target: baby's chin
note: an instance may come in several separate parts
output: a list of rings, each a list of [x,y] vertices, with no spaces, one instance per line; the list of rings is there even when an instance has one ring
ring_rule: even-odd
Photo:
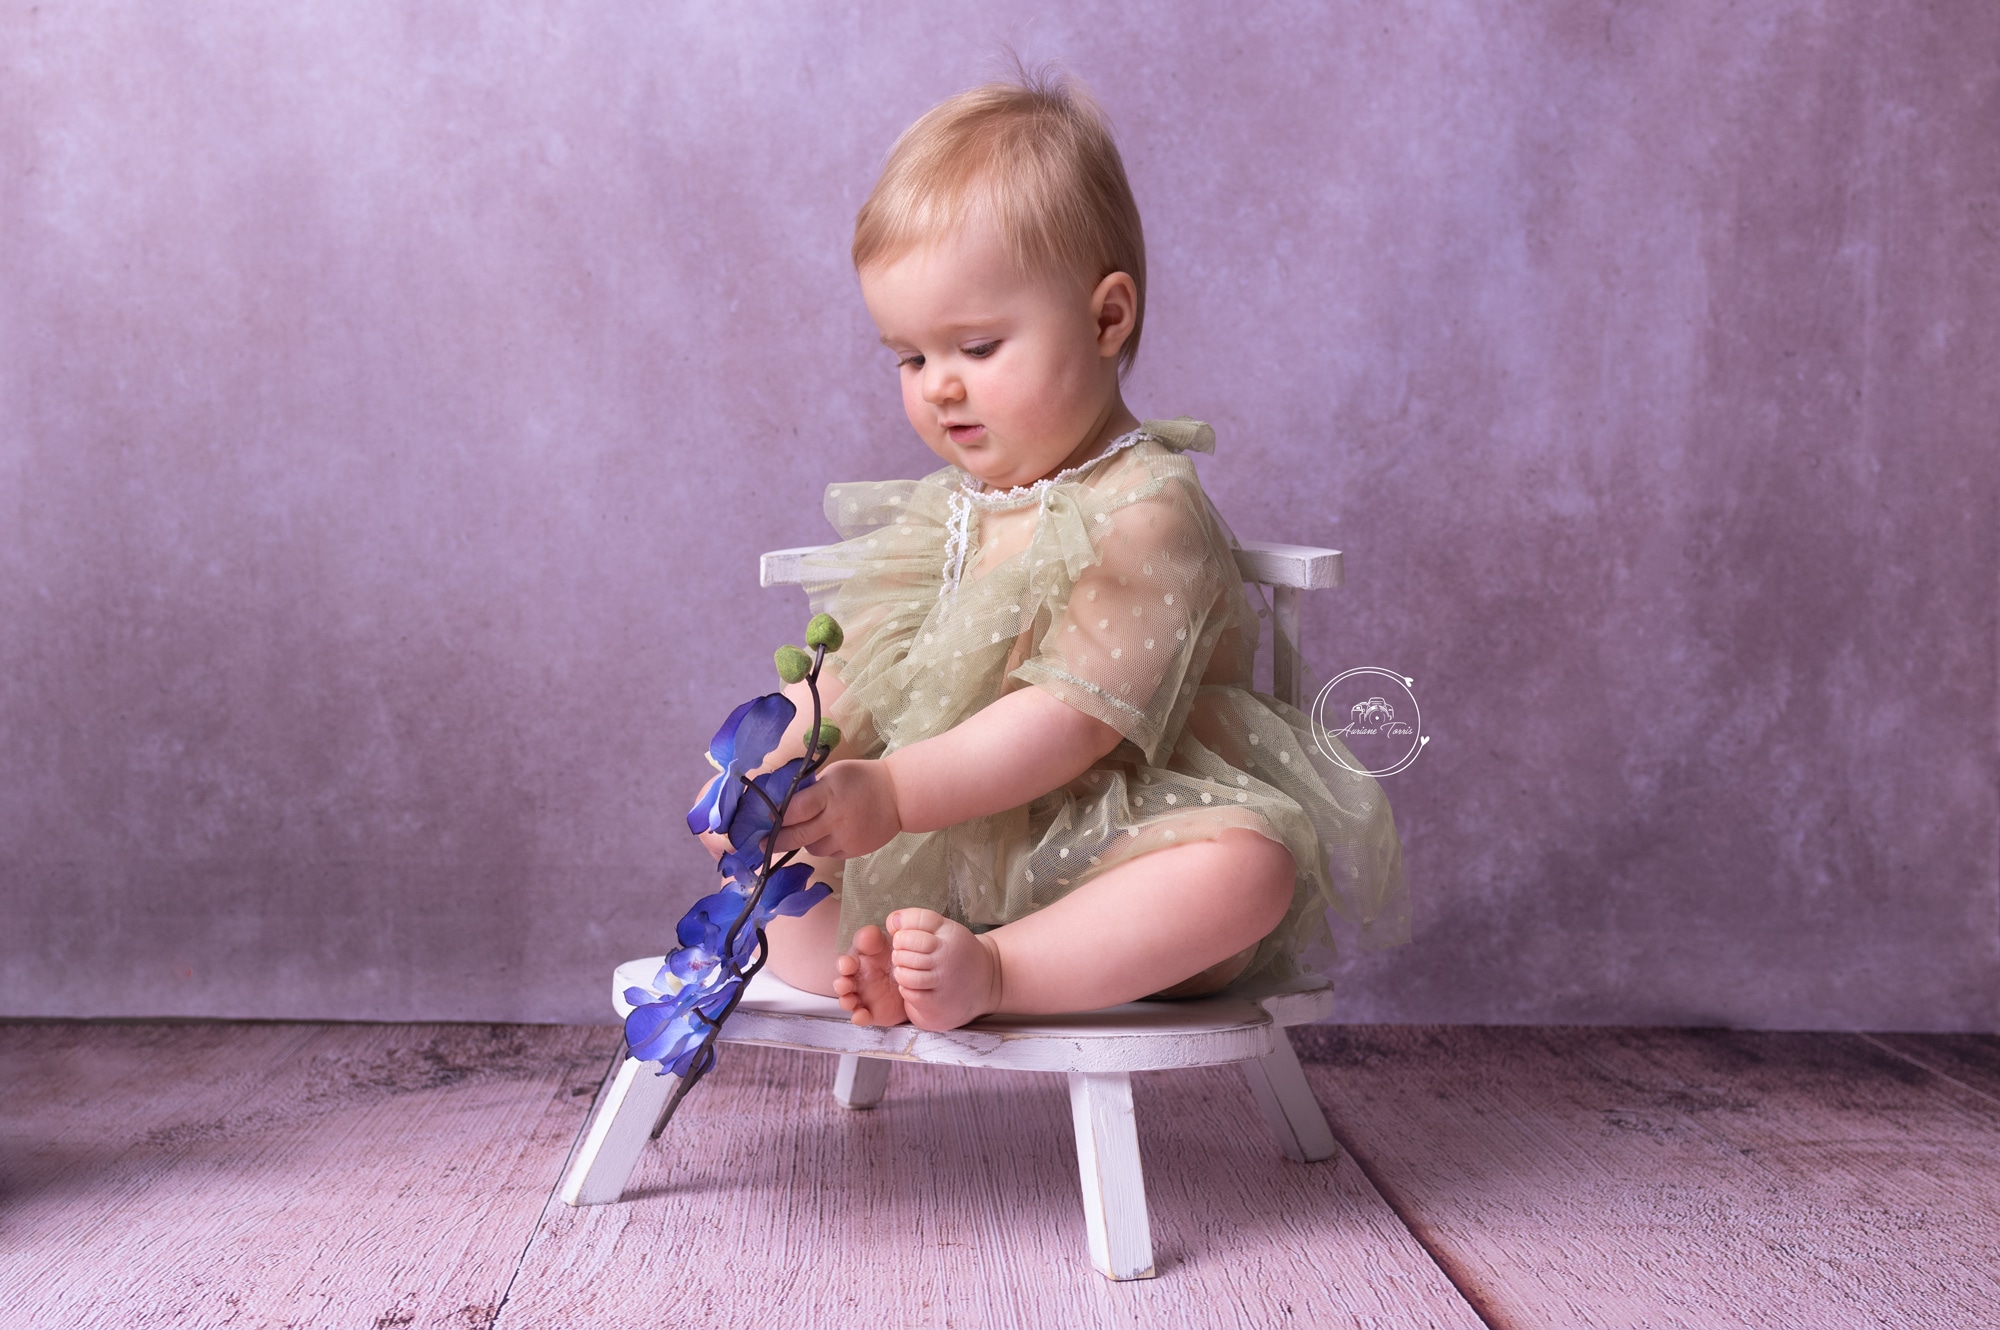
[[[1048,466],[1040,465],[1040,459],[1025,459],[998,455],[990,448],[949,446],[935,450],[963,471],[982,482],[987,488],[1003,490],[1029,485],[1049,474],[1060,461]]]

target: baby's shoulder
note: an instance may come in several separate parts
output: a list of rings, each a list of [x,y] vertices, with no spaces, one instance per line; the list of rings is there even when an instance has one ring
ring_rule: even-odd
[[[1132,448],[1078,506],[1100,576],[1130,576],[1135,568],[1145,574],[1148,564],[1164,557],[1170,564],[1212,562],[1224,567],[1233,566],[1232,538],[1203,491],[1191,465],[1179,451],[1147,443]]]
[[[1144,501],[1171,487],[1183,493],[1199,494],[1202,486],[1188,454],[1214,451],[1214,433],[1208,425],[1185,417],[1168,421],[1147,421],[1129,437],[1131,443],[1080,481],[1104,500]]]
[[[1184,419],[1170,422],[1147,422],[1138,441],[1083,482],[1090,492],[1086,504],[1107,513],[1107,522],[1123,509],[1143,511],[1149,523],[1175,526],[1193,522],[1205,525],[1213,510],[1188,453],[1213,450],[1213,434],[1207,425]]]

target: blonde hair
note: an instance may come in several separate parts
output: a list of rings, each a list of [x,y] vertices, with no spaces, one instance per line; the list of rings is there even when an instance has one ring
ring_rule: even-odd
[[[1085,89],[1065,76],[1045,71],[971,89],[935,106],[901,135],[856,220],[851,256],[856,270],[892,260],[978,216],[993,223],[1023,276],[1071,275],[1093,286],[1115,271],[1130,275],[1136,291],[1133,327],[1118,356],[1121,375],[1134,361],[1142,332],[1146,285],[1142,226],[1125,171],[1104,115]]]

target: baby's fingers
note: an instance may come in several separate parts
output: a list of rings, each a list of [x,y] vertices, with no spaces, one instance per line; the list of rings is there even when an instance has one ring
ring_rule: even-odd
[[[801,823],[794,819],[788,819],[787,824],[776,833],[773,848],[778,853],[796,849],[807,849],[815,839],[823,838],[826,834],[823,828],[815,828],[811,824]]]
[[[794,794],[787,811],[784,824],[777,832],[774,848],[780,852],[805,846],[810,841],[824,836],[826,832],[824,825],[814,826],[825,811],[827,800],[826,794],[815,787],[809,787]]]
[[[829,800],[829,793],[822,785],[812,785],[799,790],[794,794],[788,807],[785,825],[789,828],[801,825],[819,816],[825,809]]]

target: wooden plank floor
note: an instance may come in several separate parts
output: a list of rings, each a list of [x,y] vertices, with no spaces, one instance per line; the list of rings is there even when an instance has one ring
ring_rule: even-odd
[[[710,1326],[1297,1326],[1442,1327],[1977,1326],[2000,1320],[2000,1037],[1329,1026],[1296,1032],[1308,1074],[1354,1162],[1301,1166],[1278,1158],[1236,1073],[1214,1069],[1135,1078],[1160,1279],[1113,1286],[1088,1267],[1064,1087],[1060,1077],[897,1066],[881,1109],[848,1114],[830,1101],[830,1059],[735,1047],[645,1161],[625,1204],[572,1211],[551,1196],[618,1039],[614,1028],[23,1022],[0,1026],[0,1327],[183,1326],[477,1327]]]
[[[209,1023],[147,1024],[50,1022],[0,1025],[0,1327],[279,1326],[490,1326],[618,1039],[616,1030],[588,1027],[397,1026]]]
[[[1354,1167],[1286,1162],[1271,1143],[1240,1073],[1222,1068],[1134,1077],[1159,1280],[1111,1284],[1089,1265],[1066,1081],[1056,1075],[897,1065],[880,1108],[850,1113],[831,1101],[831,1057],[739,1046],[683,1108],[670,1129],[701,1152],[650,1152],[633,1183],[634,1201],[552,1215],[530,1249],[502,1325],[632,1325],[665,1308],[685,1308],[695,1325],[721,1325],[732,1300],[744,1325],[1019,1327],[1345,1325],[1479,1328],[1479,1321]]]
[[[1300,1039],[1309,1077],[1340,1137],[1492,1327],[1691,1327],[1746,1326],[1957,1328],[2000,1324],[2000,1041],[1988,1036],[1872,1036],[1668,1030],[1315,1027]]]

